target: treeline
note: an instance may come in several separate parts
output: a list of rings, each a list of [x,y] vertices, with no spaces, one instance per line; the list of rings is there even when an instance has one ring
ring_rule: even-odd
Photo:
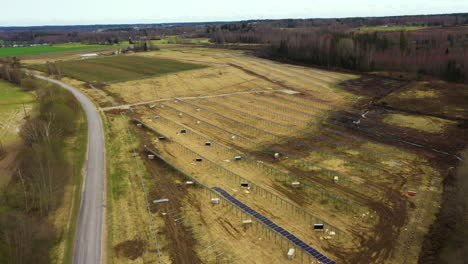
[[[255,32],[256,34],[242,34],[243,42],[258,43],[257,34],[271,29],[282,29],[329,28],[335,31],[339,30],[343,32],[355,28],[365,26],[379,26],[387,24],[394,24],[400,26],[456,26],[468,24],[468,13],[458,14],[426,15],[412,16],[374,17],[364,17],[333,19],[290,19],[268,20],[252,20],[236,22],[219,23],[215,22],[195,23],[156,24],[114,25],[68,26],[24,27],[0,28],[0,40],[17,43],[41,44],[45,43],[52,44],[57,43],[78,42],[92,44],[115,44],[129,39],[138,40],[148,40],[169,35],[180,35],[186,37],[218,37],[218,43],[222,42],[223,34],[217,33],[238,32]],[[225,43],[231,43],[230,39],[226,39]]]
[[[259,56],[287,61],[324,66],[331,68],[341,68],[359,71],[403,71],[435,76],[442,79],[454,82],[468,82],[468,28],[463,27],[436,28],[406,32],[362,32],[348,29],[340,24],[323,27],[314,27],[294,29],[283,29],[259,27],[249,31],[215,30],[212,34],[212,41],[219,43],[256,43],[267,44],[258,52]]]
[[[1,58],[0,61],[0,79],[2,79],[13,84],[20,85],[24,74],[21,70],[21,64],[19,59],[15,57],[8,57],[4,58]]]
[[[174,27],[137,28],[117,28],[112,30],[96,31],[83,31],[61,30],[27,31],[14,31],[0,32],[0,39],[5,42],[14,43],[43,44],[45,43],[50,44],[74,42],[88,44],[113,45],[129,39],[136,40],[148,40],[169,35],[185,35],[190,36],[202,31],[204,27],[186,26],[178,26]]]
[[[81,112],[79,104],[71,94],[56,85],[22,75],[21,87],[26,90],[34,90],[37,96],[36,114],[32,115],[22,127],[20,133],[23,144],[17,158],[18,165],[12,179],[9,184],[0,190],[0,263],[16,264],[29,263],[51,263],[51,250],[59,240],[60,233],[49,222],[48,218],[59,206],[64,193],[64,187],[73,175],[72,166],[67,158],[66,147],[66,138],[77,133],[77,121]]]
[[[156,51],[161,50],[151,41],[132,41],[130,38],[129,41],[130,45],[133,45],[133,51],[137,52],[141,52]]]

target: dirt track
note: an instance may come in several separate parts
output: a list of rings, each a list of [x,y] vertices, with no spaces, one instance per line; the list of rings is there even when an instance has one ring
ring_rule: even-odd
[[[145,165],[149,174],[153,176],[154,183],[156,186],[150,193],[150,199],[153,200],[168,198],[170,203],[154,204],[151,209],[153,213],[161,215],[170,212],[170,214],[163,216],[165,227],[164,231],[169,243],[165,250],[169,251],[170,256],[174,263],[202,263],[194,249],[196,242],[191,233],[183,223],[181,218],[182,216],[182,203],[187,193],[186,187],[182,182],[176,183],[179,178],[176,172],[160,160],[145,160]],[[144,156],[146,153],[142,153]]]

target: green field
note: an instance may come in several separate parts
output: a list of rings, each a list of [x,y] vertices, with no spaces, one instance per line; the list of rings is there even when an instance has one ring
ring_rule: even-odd
[[[100,49],[118,47],[117,45],[109,46],[111,45],[85,45],[77,43],[70,43],[68,44],[61,44],[46,46],[27,47],[7,48],[0,48],[0,57],[17,56],[34,55],[43,54],[64,52],[75,51]]]
[[[34,97],[31,93],[22,91],[21,88],[18,87],[3,81],[0,81],[0,107],[2,107],[8,105],[12,105],[24,103],[33,101]]]
[[[20,88],[3,81],[0,81],[0,143],[5,149],[13,145],[19,141],[19,138],[18,134],[20,126],[24,117],[23,112],[22,103],[28,104],[25,107],[30,107],[31,103],[34,99],[34,94],[23,92]],[[0,187],[6,184],[10,181],[11,171],[5,169],[5,163],[2,164],[1,153],[0,154]],[[1,263],[1,256],[0,261]]]
[[[172,60],[166,59],[151,58],[139,56],[122,56],[105,57],[93,59],[59,62],[57,64],[62,71],[64,75],[69,77],[87,82],[108,82],[123,81],[176,72],[203,68],[207,66],[188,63],[184,63]],[[31,67],[45,72],[46,65],[35,65]]]
[[[31,107],[31,104],[35,101],[35,96],[31,93],[22,91],[20,87],[15,86],[0,80],[0,141],[7,145],[14,142],[18,139],[17,130],[18,126],[21,124],[24,117],[23,106],[23,102],[26,108]]]
[[[391,26],[387,27],[383,26],[367,26],[363,27],[360,27],[359,30],[366,31],[411,31],[423,29],[427,28],[428,27],[420,26]]]

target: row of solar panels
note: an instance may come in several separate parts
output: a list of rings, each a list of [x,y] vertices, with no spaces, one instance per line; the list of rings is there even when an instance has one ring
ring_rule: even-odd
[[[301,248],[319,261],[326,264],[335,264],[336,262],[328,258],[310,246],[308,245],[286,230],[282,228],[270,220],[249,207],[238,200],[222,189],[218,187],[213,187],[214,190],[218,192],[228,200],[236,205],[242,209],[242,210],[256,218],[273,230],[274,230],[290,241],[298,247]]]

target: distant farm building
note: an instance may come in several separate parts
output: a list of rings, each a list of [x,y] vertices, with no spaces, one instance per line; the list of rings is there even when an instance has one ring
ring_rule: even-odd
[[[91,54],[84,54],[80,55],[80,58],[85,59],[96,57],[100,56],[99,55],[95,53]]]

